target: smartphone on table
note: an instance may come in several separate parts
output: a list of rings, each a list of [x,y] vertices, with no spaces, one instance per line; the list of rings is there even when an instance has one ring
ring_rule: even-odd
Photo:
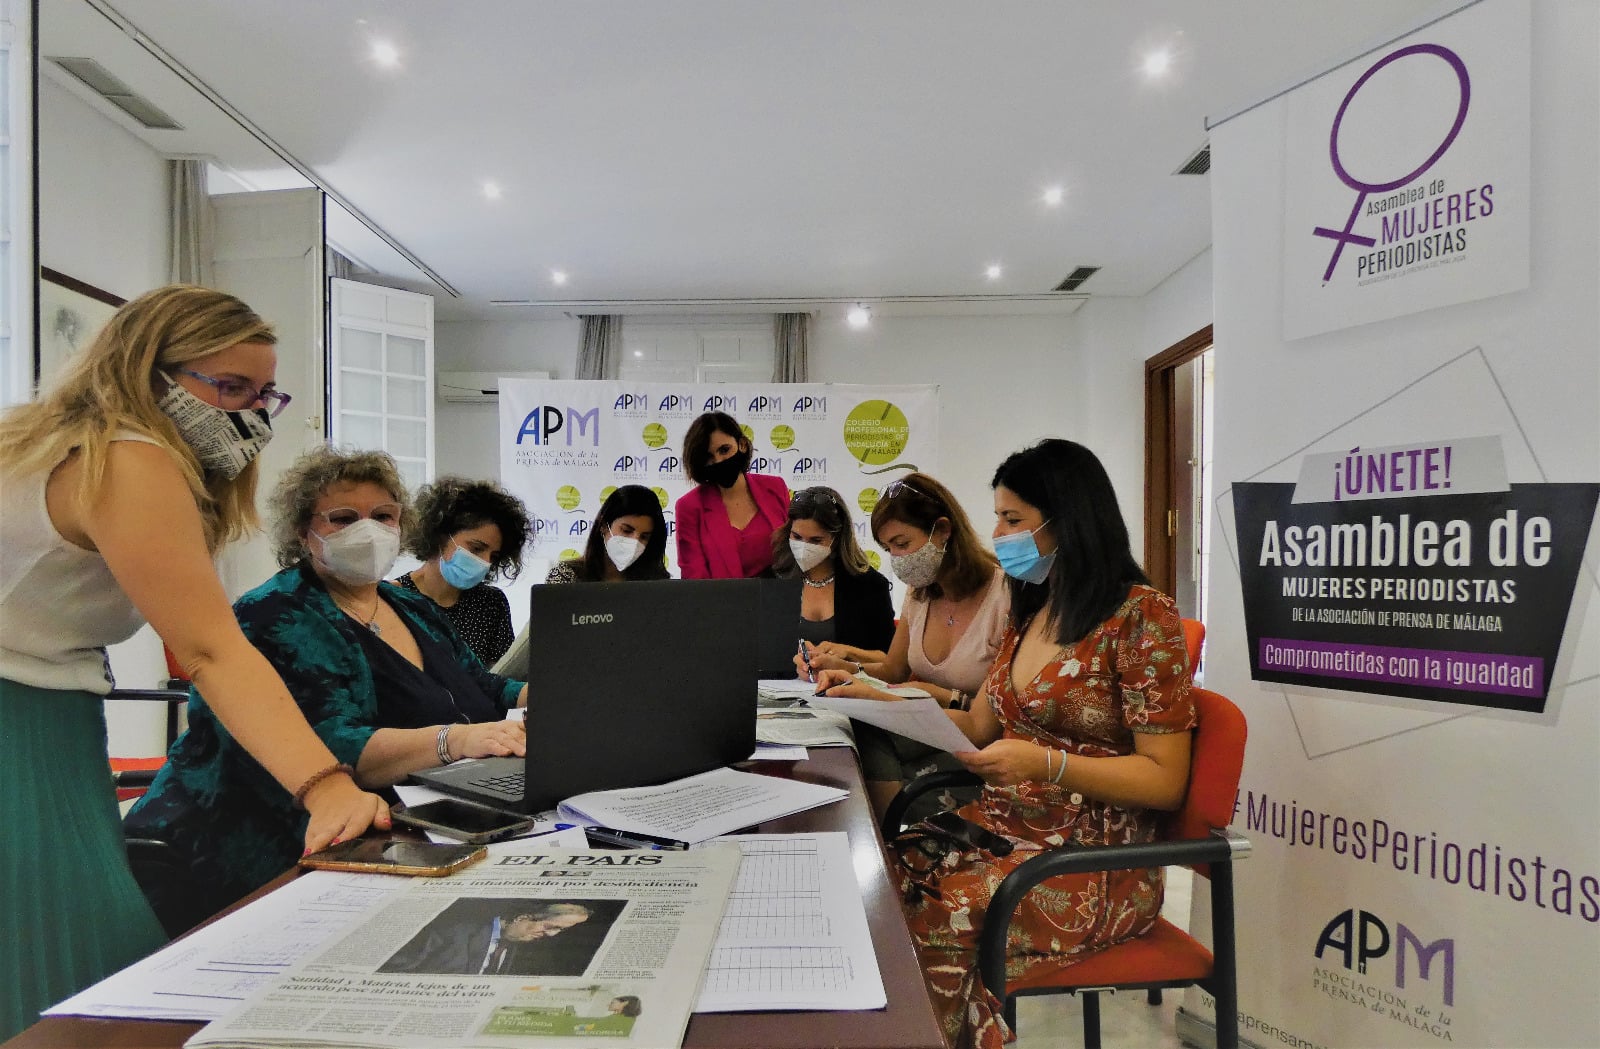
[[[452,799],[441,799],[414,806],[396,806],[391,809],[392,817],[401,823],[431,831],[464,842],[483,844],[517,837],[531,832],[536,824],[534,818]]]
[[[437,877],[447,875],[482,859],[488,854],[482,845],[454,845],[381,838],[358,838],[343,842],[302,858],[299,862],[301,866],[315,869],[379,873]]]

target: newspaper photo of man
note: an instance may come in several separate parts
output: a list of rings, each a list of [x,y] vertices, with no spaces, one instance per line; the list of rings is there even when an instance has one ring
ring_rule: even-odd
[[[467,975],[565,976],[583,974],[625,901],[479,900],[460,900],[444,910],[383,965],[380,972]]]

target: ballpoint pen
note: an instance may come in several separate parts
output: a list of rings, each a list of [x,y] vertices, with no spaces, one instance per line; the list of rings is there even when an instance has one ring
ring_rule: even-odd
[[[802,660],[806,670],[807,680],[813,682],[817,679],[812,668],[804,639],[798,640],[798,653]]]
[[[593,843],[614,845],[629,848],[680,851],[688,848],[688,843],[680,840],[661,837],[634,831],[626,831],[597,826],[585,827],[586,834]]]

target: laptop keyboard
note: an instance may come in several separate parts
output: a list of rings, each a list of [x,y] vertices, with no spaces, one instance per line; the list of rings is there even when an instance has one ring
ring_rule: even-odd
[[[521,799],[525,792],[525,772],[517,772],[473,781],[473,788],[494,793],[510,798]]]

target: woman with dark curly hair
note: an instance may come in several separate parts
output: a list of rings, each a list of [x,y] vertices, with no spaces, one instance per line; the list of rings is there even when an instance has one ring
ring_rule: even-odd
[[[494,578],[514,579],[520,573],[522,554],[531,529],[527,509],[521,501],[493,483],[445,475],[419,491],[415,502],[416,518],[406,537],[407,549],[425,564],[396,580],[400,586],[430,597],[485,666],[493,665],[510,647],[513,637],[509,603],[503,592],[488,582]]]

